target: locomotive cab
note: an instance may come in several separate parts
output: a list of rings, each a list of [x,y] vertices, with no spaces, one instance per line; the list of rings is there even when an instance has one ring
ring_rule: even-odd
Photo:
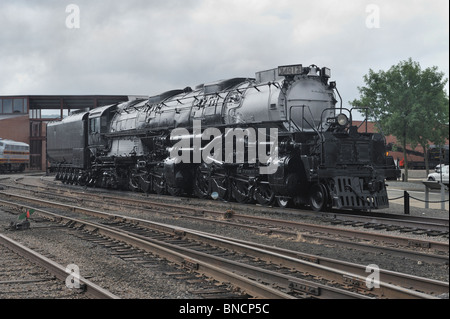
[[[109,131],[109,124],[115,112],[117,104],[107,106],[98,108],[93,111],[89,113],[88,128],[88,144],[91,149],[103,150],[107,149],[108,145],[108,140],[105,136]]]

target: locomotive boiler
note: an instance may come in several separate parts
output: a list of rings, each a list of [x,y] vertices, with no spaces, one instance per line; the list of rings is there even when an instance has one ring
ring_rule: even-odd
[[[271,205],[275,202],[280,206],[309,206],[316,211],[337,208],[367,210],[388,207],[385,179],[387,170],[385,138],[380,134],[363,132],[352,124],[352,110],[338,105],[336,82],[330,82],[330,68],[315,66],[290,65],[256,73],[255,78],[234,78],[166,92],[152,97],[77,112],[58,122],[49,123],[47,131],[47,156],[50,170],[56,172],[56,179],[64,182],[97,187],[129,189],[151,193],[219,199],[244,203],[256,202],[263,205]]]

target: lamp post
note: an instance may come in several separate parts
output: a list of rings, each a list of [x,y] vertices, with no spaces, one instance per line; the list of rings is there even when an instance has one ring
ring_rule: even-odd
[[[445,210],[445,189],[443,181],[442,172],[443,167],[442,166],[442,147],[440,147],[440,165],[439,163],[440,171],[440,183],[441,189],[440,187],[441,193],[441,210]]]

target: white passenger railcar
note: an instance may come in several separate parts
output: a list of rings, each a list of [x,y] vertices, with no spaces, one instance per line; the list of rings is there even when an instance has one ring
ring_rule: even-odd
[[[24,171],[28,167],[30,158],[29,145],[25,143],[0,138],[0,173],[5,172],[20,171]]]

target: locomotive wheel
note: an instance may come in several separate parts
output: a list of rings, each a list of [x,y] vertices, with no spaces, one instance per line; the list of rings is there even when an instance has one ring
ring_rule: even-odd
[[[164,179],[162,177],[158,177],[154,176],[152,180],[153,182],[153,187],[152,187],[156,194],[161,195],[165,194],[165,189],[166,187]]]
[[[61,175],[61,180],[63,184],[66,184],[67,178],[67,173],[66,169],[64,169]]]
[[[71,169],[69,170],[68,171],[66,175],[66,183],[70,185],[74,183],[72,183],[73,174]]]
[[[138,180],[137,176],[136,178],[132,172],[129,177],[128,185],[130,190],[134,192],[138,192],[140,189]]]
[[[218,194],[218,199],[225,200],[227,200],[228,196],[227,178],[225,177],[214,177],[212,180],[212,193],[215,192]]]
[[[86,172],[81,172],[78,178],[78,184],[81,186],[86,186],[88,183],[90,178],[88,173]]]
[[[55,180],[60,180],[61,178],[61,173],[59,167],[56,172]],[[0,167],[0,171],[3,171],[1,169]]]
[[[194,185],[194,194],[199,198],[204,198],[208,197],[209,193],[209,178],[207,174],[202,173],[201,167],[198,167],[195,174]]]
[[[272,204],[273,204],[275,198],[275,194],[272,190],[269,184],[263,183],[261,183],[256,186],[255,191],[254,197],[257,202],[258,203],[264,206],[268,206]]]
[[[288,208],[292,207],[292,199],[288,197],[278,197],[277,196],[276,201],[279,207],[284,208]]]
[[[181,196],[183,192],[184,191],[180,188],[175,187],[167,186],[167,190],[170,195],[175,196]]]
[[[310,194],[310,205],[313,210],[317,212],[326,210],[328,206],[328,193],[326,187],[322,184],[315,184],[311,187]]]
[[[235,179],[231,182],[233,198],[234,197],[238,203],[251,203],[253,200],[253,191],[252,187],[248,181],[243,181]]]

